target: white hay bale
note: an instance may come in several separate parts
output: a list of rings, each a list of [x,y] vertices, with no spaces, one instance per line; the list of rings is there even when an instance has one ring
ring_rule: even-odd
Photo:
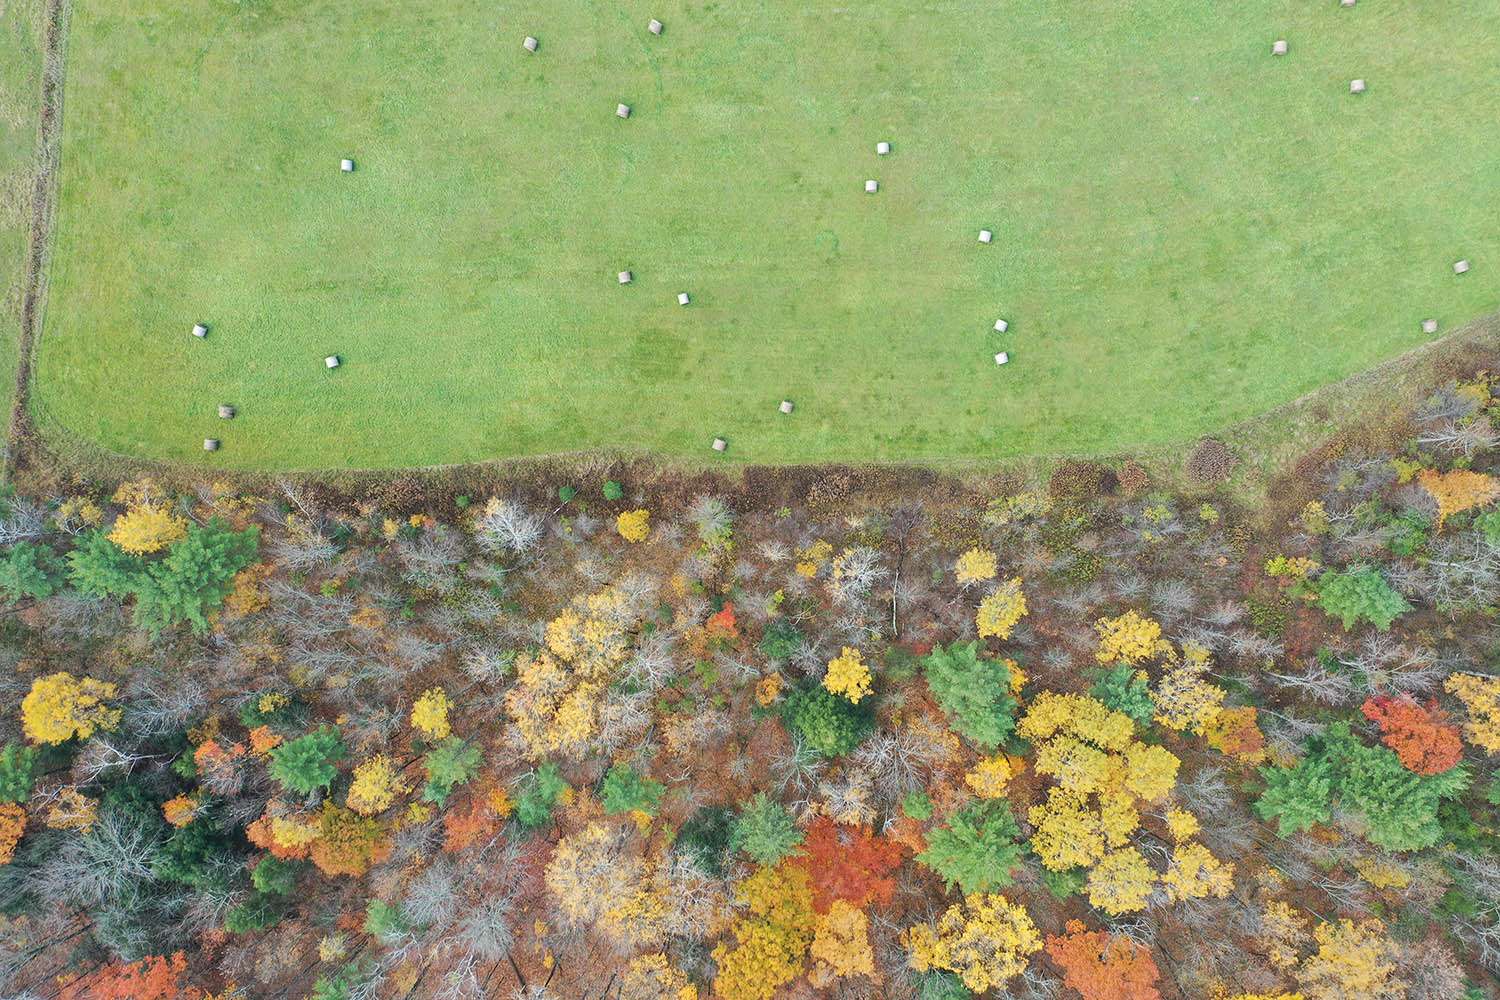
[[[1455,262],[1453,266],[1453,270],[1456,275],[1464,274],[1470,270],[1470,262],[1466,259],[1462,259]]]
[[[981,244],[988,244],[992,242],[993,234],[990,230],[983,229],[979,231],[978,240]]]
[[[202,339],[206,338],[208,331],[208,327],[201,323],[196,323],[192,328],[192,335],[197,338]]]
[[[208,438],[203,440],[203,450],[210,452],[217,451],[220,446],[220,440]]]
[[[687,306],[691,302],[688,292],[682,292],[677,295],[677,301],[680,306]]]
[[[334,369],[340,366],[341,360],[339,356],[335,355],[331,355],[324,358],[326,369]]]
[[[1361,94],[1365,92],[1366,88],[1366,81],[1363,78],[1351,80],[1349,88],[1351,94]]]
[[[1272,54],[1276,56],[1281,56],[1287,54],[1288,48],[1288,42],[1284,39],[1279,39],[1273,42],[1272,50]]]
[[[1424,333],[1429,335],[1434,334],[1438,331],[1439,325],[1437,320],[1433,318],[1423,319],[1421,324],[1421,328]]]
[[[1008,321],[1002,318],[997,320],[994,325],[994,329],[996,332],[1003,333],[1008,330]]]
[[[794,406],[793,402],[789,400],[782,400],[779,406],[779,412],[783,414],[790,414],[793,412]]]
[[[999,352],[994,357],[995,363],[998,367],[1007,364],[1009,360],[1008,352]]]
[[[1356,0],[1340,0],[1340,4],[1342,8],[1352,8],[1356,5]]]
[[[539,43],[537,38],[527,35],[523,41],[523,48],[527,51],[533,53],[537,51]]]
[[[217,409],[218,415],[220,419],[232,419],[236,414],[236,409],[232,405],[226,404],[219,404]]]
[[[648,31],[653,34],[658,36],[662,34],[664,27],[663,23],[659,19],[651,18],[648,23]]]
[[[355,164],[353,160],[349,158],[343,158],[340,163],[340,171],[346,173],[353,172],[355,168]]]
[[[712,449],[717,452],[723,453],[727,447],[727,442],[721,438],[714,438],[712,442]]]
[[[629,119],[631,112],[631,107],[623,103],[617,104],[616,115],[622,119]]]
[[[878,155],[888,155],[891,150],[891,144],[887,141],[879,141],[876,145],[876,151]]]
[[[631,271],[625,270],[618,273],[618,283],[621,285],[627,285],[631,283],[633,279],[633,275]]]
[[[873,179],[865,180],[864,188],[866,193],[872,194],[877,192],[879,186],[877,181]]]

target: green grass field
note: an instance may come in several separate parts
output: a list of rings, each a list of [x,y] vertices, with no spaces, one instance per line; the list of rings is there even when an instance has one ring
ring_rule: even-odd
[[[421,465],[605,447],[707,460],[712,436],[730,439],[729,461],[969,461],[1054,452],[1109,452],[1182,440],[1247,417],[1420,343],[1424,316],[1451,326],[1500,308],[1500,140],[1492,97],[1500,88],[1500,0],[1456,4],[1263,0],[1208,4],[1163,0],[934,2],[922,5],[580,0],[486,3],[470,0],[75,0],[70,45],[59,226],[34,402],[43,431],[133,456],[276,468]],[[241,408],[229,425],[214,417],[219,401]],[[213,457],[199,450],[206,435],[225,440]],[[198,319],[213,326],[203,343],[188,334]],[[1289,57],[1269,55],[1275,38],[1290,39]]]
[[[31,221],[30,211],[35,173],[43,33],[42,0],[0,0],[0,97],[0,416],[0,420],[9,421],[19,338],[25,260]]]

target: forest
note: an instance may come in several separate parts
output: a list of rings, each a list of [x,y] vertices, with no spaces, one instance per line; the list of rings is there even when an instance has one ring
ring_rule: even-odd
[[[1002,475],[888,488],[830,469],[778,494],[732,481],[615,471],[465,494],[397,480],[355,496],[300,480],[67,482],[49,490],[10,490],[1,503],[0,993],[18,1000],[489,997],[523,1000],[965,1000],[1484,1000],[1500,977],[1500,620],[1500,378],[1481,371],[1434,386],[1422,404],[1376,428],[1336,428],[1254,504],[1227,487],[1238,459],[1222,441],[1203,439],[1170,475],[1127,462],[1062,461],[1043,479]]]

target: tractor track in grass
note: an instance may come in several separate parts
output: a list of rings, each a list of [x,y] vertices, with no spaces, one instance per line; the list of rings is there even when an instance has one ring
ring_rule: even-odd
[[[66,42],[71,0],[47,0],[35,171],[32,194],[30,227],[25,257],[15,387],[3,461],[3,480],[10,481],[33,437],[29,409],[32,365],[45,309],[48,273],[56,215],[66,60]]]

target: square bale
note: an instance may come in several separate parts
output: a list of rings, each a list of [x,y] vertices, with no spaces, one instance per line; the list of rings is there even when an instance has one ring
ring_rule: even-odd
[[[864,188],[866,193],[872,194],[877,192],[879,186],[877,181],[873,179],[865,180]]]
[[[783,414],[791,414],[794,409],[794,405],[792,401],[783,399],[779,405],[779,412]]]
[[[688,292],[682,292],[677,295],[677,301],[680,306],[687,306],[691,302]]]
[[[654,35],[662,35],[664,28],[663,22],[655,18],[651,18],[648,23],[648,31]]]
[[[1456,276],[1466,273],[1470,270],[1470,262],[1466,259],[1457,260],[1453,265],[1453,270]]]
[[[617,104],[616,113],[617,117],[624,119],[628,119],[631,114],[631,107],[623,103]]]
[[[891,144],[887,141],[879,141],[876,145],[876,151],[878,155],[888,155],[891,150]]]
[[[1008,352],[999,352],[994,357],[995,363],[998,367],[1007,364],[1009,360]]]
[[[981,244],[988,244],[992,242],[993,238],[993,233],[989,230],[983,229],[979,231],[978,240]]]
[[[1361,94],[1365,92],[1366,88],[1366,81],[1361,78],[1350,81],[1349,89],[1351,94]]]
[[[532,36],[526,36],[523,41],[523,48],[527,51],[533,53],[537,51],[539,44],[538,39]]]
[[[1288,42],[1284,39],[1279,39],[1273,42],[1272,50],[1272,54],[1276,56],[1281,56],[1287,54],[1288,50]]]
[[[208,438],[203,440],[203,450],[210,452],[219,450],[220,446],[220,440]]]
[[[994,325],[994,331],[1001,333],[1007,332],[1008,328],[1008,321],[1002,318],[997,320]]]
[[[624,270],[618,273],[618,283],[621,285],[627,285],[631,283],[633,279],[632,271]]]
[[[336,355],[326,356],[324,360],[327,369],[334,369],[340,366],[341,360],[339,356]]]
[[[722,453],[726,450],[727,446],[725,439],[719,438],[714,438],[711,446],[714,451]]]
[[[1439,325],[1437,320],[1433,318],[1423,319],[1421,324],[1421,328],[1424,333],[1429,335],[1434,334],[1438,331]]]
[[[355,169],[355,164],[353,160],[349,158],[343,158],[340,163],[340,171],[346,173],[353,172]]]
[[[192,328],[192,335],[197,338],[202,339],[206,338],[208,332],[208,328],[205,324],[197,323]]]

